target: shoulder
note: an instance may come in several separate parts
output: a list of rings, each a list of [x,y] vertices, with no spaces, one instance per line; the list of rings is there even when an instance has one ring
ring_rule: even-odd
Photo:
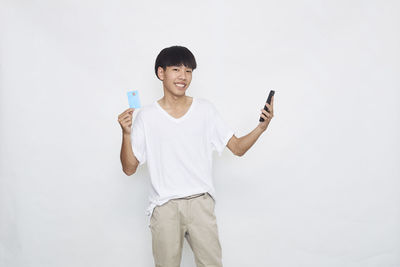
[[[151,117],[156,109],[155,102],[152,102],[154,103],[144,105],[140,108],[135,111],[137,117],[141,120],[147,120],[145,119]]]
[[[203,113],[208,119],[209,120],[213,117],[213,113],[214,115],[216,110],[215,107],[215,106],[210,100],[203,98],[196,98],[196,104],[198,108],[195,109],[199,110],[197,111]]]
[[[204,98],[196,98],[197,103],[198,105],[204,107],[202,108],[210,109],[214,109],[215,107],[213,103],[209,100]]]

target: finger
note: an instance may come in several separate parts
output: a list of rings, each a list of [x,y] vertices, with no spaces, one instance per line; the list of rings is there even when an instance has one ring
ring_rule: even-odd
[[[271,114],[263,109],[261,110],[262,112],[262,114],[269,118],[270,116],[271,118]]]
[[[130,114],[128,113],[132,114],[135,109],[134,108],[130,108],[124,111],[124,112],[119,115],[119,117],[121,117],[125,115],[126,114]]]
[[[270,113],[273,114],[273,103],[271,100],[271,104],[266,104],[269,106],[267,106],[269,110]]]
[[[272,96],[271,101],[271,106],[272,106],[271,110],[273,110],[274,104],[274,96]]]
[[[124,120],[131,117],[131,115],[129,114],[125,114],[125,115],[120,117],[119,119],[122,120]]]
[[[134,108],[130,108],[126,110],[125,113],[128,114],[133,114],[134,110]]]
[[[266,114],[263,113],[260,115],[264,120],[269,121],[270,120],[270,116],[269,118]]]
[[[126,115],[130,113],[122,112],[124,113],[121,113],[118,117],[118,118],[122,118],[126,116]]]
[[[267,106],[269,110],[269,111],[273,112],[274,108],[274,97],[272,97],[271,100],[271,104],[267,104]]]
[[[124,121],[132,121],[132,118],[131,117],[127,117],[122,120]]]
[[[273,106],[269,105],[271,104],[266,104],[268,109],[268,112],[273,112]]]
[[[128,118],[122,121],[125,123],[128,123],[132,121],[132,120]]]
[[[128,116],[128,117],[123,118],[119,118],[118,120],[120,124],[126,124],[128,122],[132,121],[132,118]]]
[[[274,101],[273,103],[274,99],[274,95],[272,98],[271,107],[271,112],[273,117],[274,111],[273,113],[274,107]]]

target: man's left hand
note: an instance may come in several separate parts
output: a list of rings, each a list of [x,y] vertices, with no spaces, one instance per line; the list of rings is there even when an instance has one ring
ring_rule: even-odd
[[[271,101],[271,105],[266,102],[265,104],[267,107],[269,111],[268,113],[264,108],[260,110],[262,112],[260,116],[261,117],[265,120],[264,121],[259,123],[258,127],[264,131],[266,130],[270,122],[274,115],[273,110],[274,95],[273,97],[272,95]]]

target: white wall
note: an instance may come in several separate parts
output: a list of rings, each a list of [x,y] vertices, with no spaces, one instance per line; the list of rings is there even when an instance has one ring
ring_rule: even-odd
[[[187,95],[206,98],[216,105],[221,114],[240,136],[247,134],[257,125],[260,111],[270,89],[275,89],[275,116],[268,129],[244,157],[236,157],[226,148],[221,158],[214,154],[215,184],[218,200],[216,209],[225,266],[326,267],[371,267],[400,266],[400,142],[399,100],[400,74],[400,5],[398,1],[161,1],[20,1],[2,0],[0,8],[0,266],[14,267],[153,266],[150,231],[146,224],[148,174],[146,164],[134,176],[128,177],[122,172],[120,163],[121,129],[117,121],[118,114],[127,108],[126,90],[140,90],[142,104],[150,103],[162,97],[162,84],[154,75],[154,61],[161,49],[173,45],[187,46],[199,62]],[[182,266],[194,266],[193,254],[185,240]]]

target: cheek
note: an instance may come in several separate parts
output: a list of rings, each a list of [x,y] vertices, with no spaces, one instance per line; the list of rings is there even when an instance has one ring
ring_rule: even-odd
[[[169,75],[165,77],[165,82],[169,84],[173,84],[174,80],[174,79],[175,78],[170,75]]]

